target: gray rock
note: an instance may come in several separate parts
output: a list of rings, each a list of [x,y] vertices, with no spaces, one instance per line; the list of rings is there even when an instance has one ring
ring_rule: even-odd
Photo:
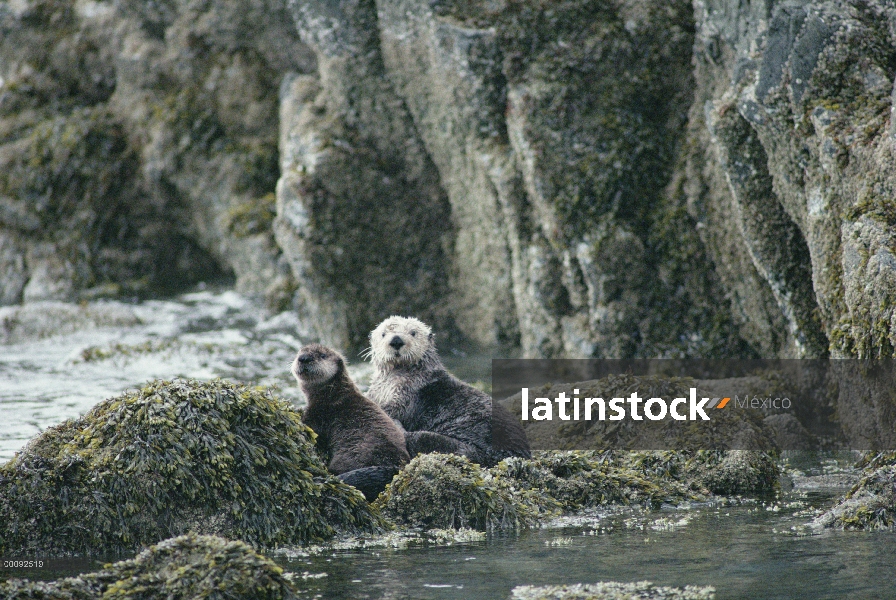
[[[0,344],[12,344],[30,341],[81,330],[108,327],[127,327],[139,324],[140,320],[131,308],[123,304],[112,302],[97,303],[82,305],[53,301],[35,301],[25,305],[0,307]]]
[[[811,435],[799,421],[796,417],[791,414],[776,414],[768,416],[763,420],[763,424],[772,430],[774,439],[778,448],[782,450],[809,450],[817,447]]]
[[[395,287],[406,291],[401,310],[444,324],[446,313],[464,336],[484,345],[520,346],[526,356],[728,355],[749,352],[737,334],[727,303],[710,299],[717,280],[686,211],[680,185],[669,187],[690,94],[691,5],[683,1],[650,8],[639,2],[622,2],[617,8],[576,1],[550,11],[540,5],[443,2],[428,5],[400,0],[365,1],[347,9],[321,0],[291,4],[302,37],[317,53],[316,90],[298,107],[300,135],[288,137],[294,160],[285,163],[279,189],[277,238],[303,285],[300,294],[310,313],[319,315],[323,334],[358,345],[375,322],[366,299],[374,296],[379,315],[393,310]],[[381,212],[415,214],[422,201],[444,227],[425,219],[384,231],[399,256],[413,243],[440,285],[420,296],[412,261],[381,258],[380,241],[339,234],[360,243],[338,244],[339,254],[318,249],[324,228],[318,220],[338,205],[337,219],[373,219]],[[363,178],[369,148],[401,169],[409,186],[384,189]],[[359,273],[355,266],[374,254],[394,283],[383,293],[365,281],[361,290],[343,272]],[[352,184],[349,203],[331,182],[337,172]],[[443,254],[424,250],[438,235]],[[438,186],[431,192],[417,189],[426,180]],[[367,266],[364,279],[377,273]],[[378,199],[390,197],[388,209]]]
[[[885,529],[896,530],[896,452],[883,452],[866,458],[867,464],[858,482],[831,508],[809,523],[814,529],[833,528],[843,529],[874,530]]]
[[[172,291],[206,280],[234,275],[238,290],[266,294],[276,303],[283,303],[281,290],[295,287],[271,232],[277,175],[277,89],[284,74],[311,70],[314,58],[300,41],[283,3],[273,0],[205,5],[187,0],[162,5],[128,1],[115,3],[23,2],[0,14],[0,214],[0,305],[33,300],[73,300],[90,288],[117,286],[121,293],[154,294]]]

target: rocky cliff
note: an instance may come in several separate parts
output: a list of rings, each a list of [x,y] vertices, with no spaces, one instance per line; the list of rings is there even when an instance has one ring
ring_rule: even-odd
[[[485,345],[519,348],[525,356],[766,356],[771,357],[892,356],[895,342],[896,126],[891,116],[896,72],[896,8],[884,0],[755,1],[439,0],[259,0],[243,3],[172,0],[157,3],[24,0],[0,4],[0,302],[167,290],[231,274],[240,289],[266,294],[274,305],[294,307],[322,339],[344,348],[363,347],[368,330],[389,313],[415,314],[444,332]]]
[[[284,7],[265,0],[243,3],[38,0],[0,4],[0,304],[43,299],[73,299],[105,294],[166,293],[205,279],[234,276],[237,287],[247,291],[291,290],[289,270],[270,232],[275,207],[274,188],[278,176],[278,87],[286,72],[307,72],[315,64]]]

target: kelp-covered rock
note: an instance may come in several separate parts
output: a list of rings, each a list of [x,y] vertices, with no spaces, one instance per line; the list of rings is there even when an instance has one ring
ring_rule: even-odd
[[[241,598],[253,598],[262,600],[286,600],[298,597],[294,588],[283,576],[282,569],[269,559],[258,554],[243,542],[226,540],[219,537],[190,534],[164,541],[145,550],[132,559],[107,565],[100,571],[51,582],[37,582],[15,579],[0,583],[0,598],[11,600],[41,598],[59,600],[114,599],[118,600],[183,599],[204,598],[210,600]]]
[[[302,424],[298,413],[285,402],[260,389],[219,381],[157,381],[133,392],[101,402],[83,417],[49,429],[29,443],[15,458],[0,467],[0,553],[94,553],[132,550],[191,530],[217,534],[259,546],[302,543],[332,536],[337,530],[360,531],[373,529],[379,521],[359,492],[329,474],[315,452],[312,431]]]
[[[778,486],[780,472],[772,457],[762,452],[739,450],[727,451],[698,451],[686,460],[684,467],[684,477],[692,482],[705,488],[715,495],[752,495],[773,492]]]
[[[482,530],[513,529],[532,525],[550,516],[602,505],[644,506],[649,508],[705,500],[710,494],[731,495],[761,495],[777,489],[778,469],[771,457],[764,453],[742,451],[650,452],[536,451],[531,459],[512,457],[487,470],[459,456],[438,454],[419,455],[400,472],[374,505],[397,524],[425,529],[470,527]]]
[[[550,497],[559,503],[565,512],[572,512],[583,508],[605,504],[616,504],[658,506],[664,503],[676,504],[689,499],[696,499],[700,497],[667,473],[634,468],[614,461],[609,453],[600,453],[593,451],[543,451],[535,453],[532,459],[512,458],[504,460],[491,470],[497,475],[514,480],[516,486]]]
[[[697,494],[740,495],[762,495],[774,491],[778,486],[780,471],[774,459],[769,454],[755,451],[730,450],[726,451],[712,450],[693,451],[671,451],[617,452],[612,455],[612,460],[647,477],[658,478],[663,481],[668,479],[679,482],[688,490]]]
[[[523,489],[514,488],[513,481],[494,474],[461,456],[434,453],[417,456],[398,474],[373,505],[381,509],[383,514],[399,525],[429,529],[467,527],[482,530],[516,529],[535,524],[542,513],[556,510],[557,505],[546,496]]]
[[[863,476],[835,506],[813,521],[815,527],[870,530],[881,529],[896,529],[896,452],[886,452],[868,457],[863,463],[865,467]]]
[[[513,589],[512,600],[712,600],[715,596],[715,588],[708,586],[687,586],[683,588],[660,586],[656,586],[650,582],[643,581],[632,583],[610,582],[601,582],[593,584],[580,584],[556,586],[520,586]]]

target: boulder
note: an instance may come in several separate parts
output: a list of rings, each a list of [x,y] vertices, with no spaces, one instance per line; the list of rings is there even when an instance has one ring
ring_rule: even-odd
[[[314,449],[314,433],[302,423],[299,414],[286,402],[261,389],[218,380],[210,382],[183,380],[151,382],[142,388],[101,402],[84,416],[45,430],[0,469],[0,553],[8,555],[95,554],[132,551],[166,538],[191,531],[220,535],[259,547],[302,543],[329,538],[338,531],[358,532],[375,530],[381,522],[358,491],[329,474]]]

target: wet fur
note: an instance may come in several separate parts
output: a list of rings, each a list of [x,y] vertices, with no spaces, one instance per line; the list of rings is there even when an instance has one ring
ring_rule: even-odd
[[[347,373],[344,358],[335,351],[320,345],[312,344],[301,349],[293,362],[292,373],[301,386],[308,402],[302,420],[318,435],[317,444],[318,450],[325,459],[329,470],[346,482],[360,489],[369,501],[375,499],[398,471],[410,458],[405,446],[404,434],[379,406],[362,395]],[[301,363],[299,359],[303,356],[315,357],[311,362]]]
[[[391,316],[371,333],[371,355],[376,372],[367,394],[406,430],[405,439],[410,456],[431,452],[442,452],[462,455],[479,464],[490,466],[509,456],[530,457],[529,445],[522,427],[505,408],[493,404],[490,396],[453,376],[443,366],[435,348],[434,337],[428,326],[416,319]],[[407,344],[397,351],[388,344],[396,334]]]

